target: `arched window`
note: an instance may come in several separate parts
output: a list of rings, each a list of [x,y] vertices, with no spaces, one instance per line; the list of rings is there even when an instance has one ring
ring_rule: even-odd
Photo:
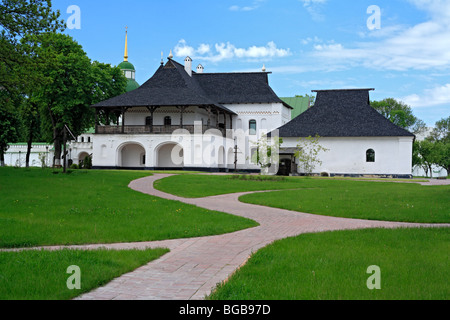
[[[87,140],[89,140],[86,142],[90,143],[91,142],[91,138],[89,136]]]
[[[256,120],[250,120],[249,123],[249,134],[252,135],[256,135],[257,128],[257,124]]]
[[[164,125],[167,126],[171,126],[172,124],[171,118],[170,116],[166,116],[164,119]]]
[[[147,126],[152,125],[152,118],[153,117],[149,116],[145,118],[145,125]]]
[[[375,162],[375,151],[372,149],[368,149],[366,152],[366,162]]]

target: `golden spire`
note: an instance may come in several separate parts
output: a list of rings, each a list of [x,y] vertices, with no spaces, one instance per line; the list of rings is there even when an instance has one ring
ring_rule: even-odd
[[[126,25],[126,32],[125,45],[124,60],[125,61],[127,62],[128,60],[128,52],[127,37],[127,31],[128,27]]]

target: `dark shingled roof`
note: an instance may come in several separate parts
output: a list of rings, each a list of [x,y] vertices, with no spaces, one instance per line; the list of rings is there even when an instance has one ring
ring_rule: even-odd
[[[242,103],[284,103],[274,92],[268,84],[268,73],[264,72],[259,72],[257,73],[207,73],[195,74],[194,77],[205,91],[209,97],[223,104]]]
[[[315,105],[288,123],[278,129],[280,137],[306,137],[318,135],[322,137],[361,137],[384,136],[414,136],[413,134],[404,129],[397,126],[383,116],[370,106],[369,93],[372,89],[348,89],[346,90],[324,90],[312,91],[317,93]]]
[[[268,84],[267,73],[209,73],[201,74],[192,72],[192,77],[188,75],[183,66],[170,58],[166,65],[161,65],[151,78],[137,89],[119,96],[97,103],[92,107],[103,108],[132,107],[143,106],[213,106],[233,114],[235,113],[222,105],[226,103],[267,103],[276,102],[283,103],[272,90]]]

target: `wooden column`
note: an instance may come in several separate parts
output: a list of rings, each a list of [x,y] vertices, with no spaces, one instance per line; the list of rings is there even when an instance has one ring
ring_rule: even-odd
[[[230,129],[232,130],[233,129],[232,118],[232,114],[230,114]]]
[[[158,107],[152,106],[153,107],[148,107],[146,108],[150,111],[151,115],[150,134],[151,133],[153,133],[154,117],[154,113]]]
[[[216,109],[217,115],[216,124],[216,128],[219,129],[219,121],[220,113],[219,109]]]
[[[225,112],[224,112],[223,116],[224,114],[224,127],[226,133],[227,127],[227,116]]]
[[[125,116],[126,108],[122,107],[121,110],[122,118],[122,122],[121,133],[123,134],[125,130],[124,131],[125,127]]]
[[[95,124],[96,126],[99,125],[99,120],[98,122],[99,118],[99,111],[97,107],[95,110]]]
[[[206,107],[206,109],[208,113],[208,119],[207,124],[208,128],[211,128],[211,107]]]
[[[180,128],[183,129],[183,115],[187,107],[185,106],[178,106],[180,107],[176,107],[180,110]]]

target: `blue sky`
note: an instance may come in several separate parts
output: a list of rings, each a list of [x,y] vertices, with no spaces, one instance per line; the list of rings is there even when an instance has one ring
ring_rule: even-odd
[[[151,77],[160,64],[162,50],[165,62],[171,49],[176,60],[182,63],[187,54],[194,60],[193,67],[202,64],[207,72],[261,71],[263,64],[270,73],[270,85],[281,98],[299,94],[311,94],[311,89],[376,88],[371,94],[372,101],[390,97],[404,101],[412,107],[415,115],[431,126],[437,121],[450,115],[450,0],[444,0],[269,0],[224,0],[158,1],[136,0],[121,1],[113,0],[54,0],[54,7],[60,10],[64,19],[69,19],[74,12],[67,13],[67,8],[73,4],[80,8],[80,29],[67,29],[67,33],[80,43],[91,59],[116,65],[123,61],[125,26],[128,26],[129,61],[135,65],[137,81],[141,84]],[[374,5],[381,11],[367,10]]]

